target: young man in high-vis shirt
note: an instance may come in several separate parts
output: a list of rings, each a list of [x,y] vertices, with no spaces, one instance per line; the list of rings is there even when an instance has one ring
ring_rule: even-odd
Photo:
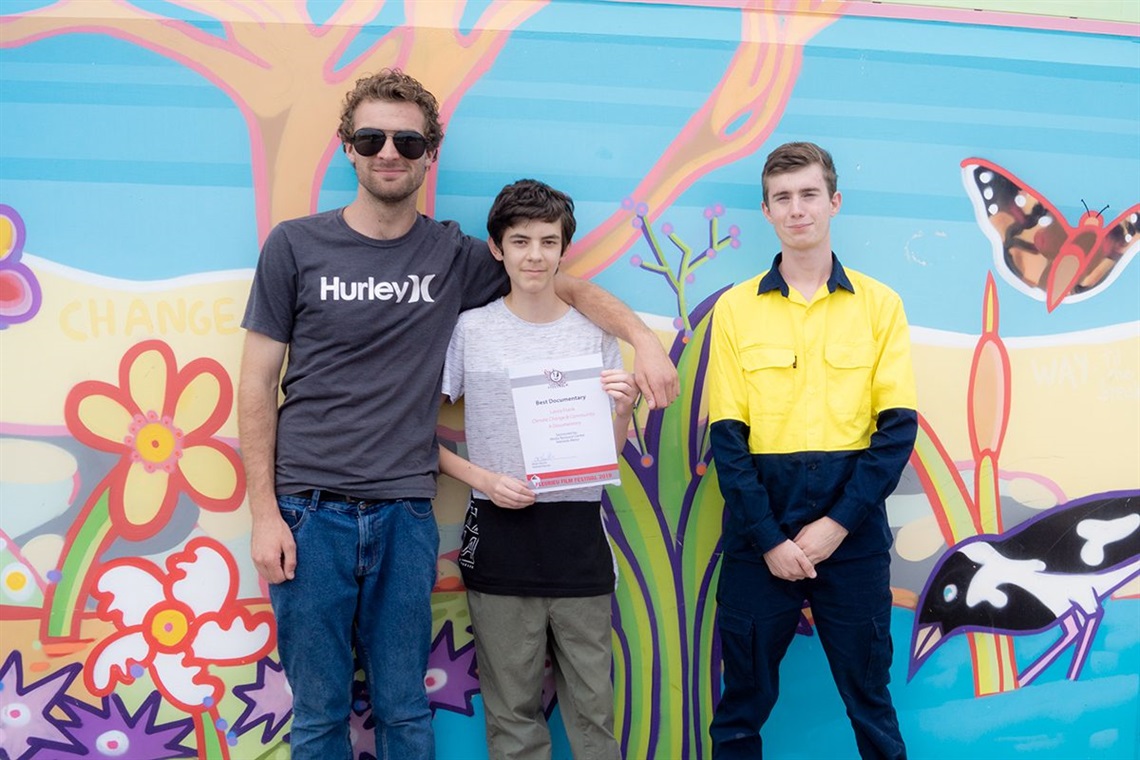
[[[762,757],[760,730],[778,699],[779,665],[794,635],[804,600],[810,603],[814,622],[863,758],[905,758],[905,748],[887,686],[891,661],[889,551],[892,540],[885,507],[913,448],[917,429],[916,400],[907,323],[899,296],[883,284],[842,266],[831,249],[830,222],[842,206],[831,155],[811,143],[788,143],[771,152],[763,170],[763,210],[782,245],[770,269],[723,294],[714,310],[709,374],[711,443],[727,512],[717,602],[726,684],[710,728],[715,760]]]

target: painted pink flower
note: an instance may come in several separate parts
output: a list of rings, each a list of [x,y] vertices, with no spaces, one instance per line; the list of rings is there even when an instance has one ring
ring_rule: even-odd
[[[0,204],[0,329],[30,320],[37,314],[42,303],[41,286],[31,269],[21,260],[26,234],[23,220],[15,209],[5,204]]]
[[[148,560],[132,557],[109,562],[96,582],[97,616],[114,624],[117,631],[98,644],[89,656],[84,671],[85,684],[93,694],[106,696],[119,684],[129,684],[148,671],[156,687],[170,703],[191,714],[208,711],[217,704],[224,692],[223,682],[208,672],[209,665],[240,665],[259,660],[274,648],[275,640],[272,615],[269,611],[252,613],[237,601],[238,572],[236,563],[222,545],[208,537],[190,540],[184,550],[168,557],[166,573]]]
[[[233,399],[232,383],[223,367],[213,359],[199,357],[178,370],[172,349],[164,341],[148,340],[129,348],[120,362],[120,385],[88,380],[75,385],[65,403],[66,424],[77,440],[95,449],[121,454],[121,459],[107,477],[110,518],[120,536],[137,542],[157,533],[168,521],[181,492],[186,491],[200,507],[214,511],[232,511],[240,505],[244,492],[244,472],[235,449],[212,437],[230,415]]]

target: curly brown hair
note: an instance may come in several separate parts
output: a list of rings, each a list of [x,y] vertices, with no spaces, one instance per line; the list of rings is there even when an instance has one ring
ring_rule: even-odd
[[[833,159],[828,151],[811,142],[788,142],[774,149],[768,156],[762,172],[762,192],[764,204],[768,204],[768,179],[772,176],[795,171],[813,165],[819,165],[822,169],[829,196],[834,196],[837,190],[837,175]]]
[[[346,94],[338,130],[338,134],[342,142],[349,142],[354,131],[354,118],[356,109],[361,103],[369,100],[410,102],[418,105],[425,117],[425,136],[429,153],[435,154],[444,138],[443,127],[440,121],[437,100],[419,81],[398,69],[385,68],[374,74],[357,80],[354,88]]]

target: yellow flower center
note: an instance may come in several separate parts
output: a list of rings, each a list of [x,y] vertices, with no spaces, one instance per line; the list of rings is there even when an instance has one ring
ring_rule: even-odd
[[[135,438],[135,446],[136,450],[143,461],[157,464],[167,461],[175,450],[177,443],[173,431],[165,425],[159,422],[153,422],[143,426],[138,432]]]
[[[4,579],[4,583],[7,587],[9,591],[16,592],[22,591],[27,585],[28,577],[22,573],[14,572],[7,575]]]
[[[177,609],[168,608],[158,611],[152,618],[150,631],[151,637],[161,648],[171,649],[177,647],[185,637],[189,629],[189,621],[185,613]]]

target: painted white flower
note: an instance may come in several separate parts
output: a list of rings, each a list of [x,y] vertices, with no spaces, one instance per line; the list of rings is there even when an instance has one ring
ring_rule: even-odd
[[[222,681],[208,673],[209,665],[237,665],[257,661],[275,646],[274,624],[271,612],[250,613],[236,598],[238,582],[236,563],[226,550],[213,539],[196,538],[167,560],[167,572],[146,560],[131,557],[109,562],[96,581],[93,595],[98,601],[96,615],[116,625],[117,632],[98,644],[89,656],[84,673],[85,684],[94,695],[109,695],[117,684],[130,684],[147,671],[166,700],[189,713],[202,712],[217,704],[224,690]]]

